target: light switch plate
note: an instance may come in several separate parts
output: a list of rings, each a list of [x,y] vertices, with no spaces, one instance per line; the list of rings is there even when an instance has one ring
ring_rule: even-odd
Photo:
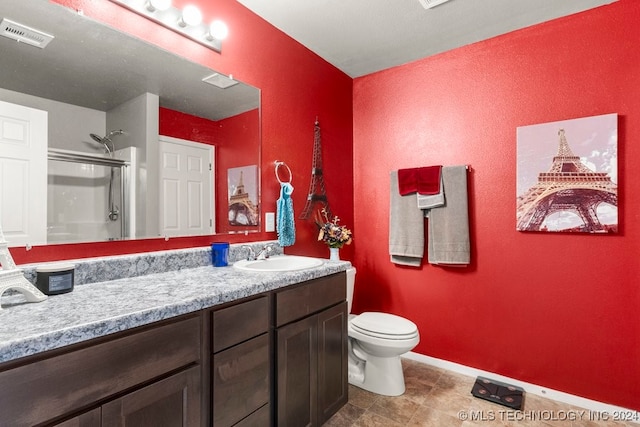
[[[268,232],[274,232],[275,230],[275,213],[273,212],[266,212],[265,215],[265,231]]]

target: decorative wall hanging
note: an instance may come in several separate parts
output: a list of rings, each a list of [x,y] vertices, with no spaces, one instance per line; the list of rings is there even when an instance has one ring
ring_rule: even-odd
[[[314,130],[314,145],[312,169],[312,177],[306,203],[300,218],[304,220],[311,218],[314,206],[318,202],[322,204],[324,209],[329,217],[333,216],[331,212],[326,194],[325,184],[323,178],[322,160],[321,139],[321,134],[318,120],[316,118]]]
[[[258,184],[257,165],[251,165],[242,167],[232,168],[228,169],[228,218],[230,226],[254,226],[258,225],[260,216],[258,201]]]
[[[604,233],[618,232],[617,155],[617,113],[527,126],[517,127],[517,231],[525,231]]]

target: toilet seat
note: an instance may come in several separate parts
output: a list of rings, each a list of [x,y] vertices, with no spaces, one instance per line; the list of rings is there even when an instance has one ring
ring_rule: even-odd
[[[402,317],[386,313],[374,312],[366,312],[357,316],[350,321],[350,324],[353,329],[361,334],[382,339],[397,340],[406,340],[414,338],[418,335],[418,330],[416,325],[409,320]]]

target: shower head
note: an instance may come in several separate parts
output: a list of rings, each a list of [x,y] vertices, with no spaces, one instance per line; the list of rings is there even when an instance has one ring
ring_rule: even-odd
[[[91,133],[90,136],[94,141],[102,144],[103,142],[103,138],[97,135],[98,134]]]
[[[113,130],[109,132],[106,136],[102,137],[94,133],[90,133],[90,137],[96,142],[102,144],[105,148],[106,152],[112,156],[115,149],[113,142],[111,138],[114,136],[121,135],[125,133],[122,129],[118,130]]]
[[[104,142],[111,141],[112,136],[121,135],[125,133],[122,129],[118,129],[120,130],[113,130],[109,132],[106,136],[102,137],[98,136],[97,134],[91,133],[90,135],[93,140],[99,143],[104,144],[106,143]]]

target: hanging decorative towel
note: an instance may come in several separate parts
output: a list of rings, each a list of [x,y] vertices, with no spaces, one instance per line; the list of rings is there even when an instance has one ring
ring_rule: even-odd
[[[441,165],[432,166],[406,169],[401,169],[397,171],[399,192],[402,196],[405,196],[416,192],[422,195],[434,195],[440,192],[441,171],[442,167]]]
[[[293,245],[295,241],[295,227],[293,205],[291,197],[293,190],[293,186],[287,182],[281,182],[281,190],[280,197],[277,202],[277,229],[279,245],[283,247]]]

